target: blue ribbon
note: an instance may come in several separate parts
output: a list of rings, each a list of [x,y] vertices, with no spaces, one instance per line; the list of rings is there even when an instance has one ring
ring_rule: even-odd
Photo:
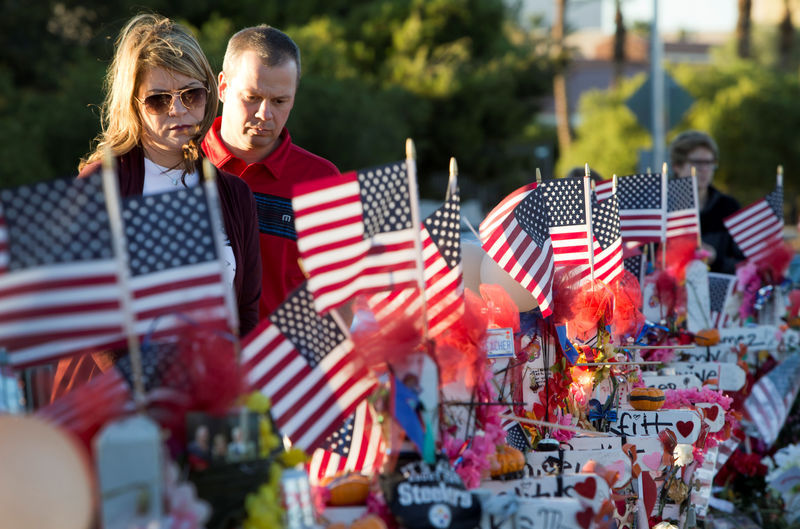
[[[605,419],[609,422],[615,422],[617,419],[617,414],[615,410],[611,409],[603,411],[603,407],[598,399],[591,399],[589,402],[590,410],[587,418],[592,421]]]
[[[636,344],[643,344],[642,340],[650,334],[660,330],[665,332],[669,332],[668,328],[662,325],[659,325],[649,321],[645,321],[645,322],[637,337],[635,341]]]

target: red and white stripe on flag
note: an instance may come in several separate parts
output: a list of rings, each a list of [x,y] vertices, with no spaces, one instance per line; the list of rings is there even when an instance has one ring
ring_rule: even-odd
[[[307,451],[318,446],[353,412],[356,407],[374,389],[375,383],[358,361],[344,325],[331,315],[321,316],[314,310],[311,296],[304,283],[288,297],[269,318],[262,321],[244,340],[241,355],[246,384],[253,389],[258,389],[272,400],[271,413],[282,434],[287,435],[294,444]]]
[[[0,346],[8,351],[10,365],[21,367],[54,361],[61,357],[121,343],[124,336],[118,281],[117,263],[113,253],[111,234],[100,175],[91,178],[49,181],[0,191]]]
[[[776,243],[781,242],[784,225],[782,211],[782,189],[778,188],[767,196],[723,220],[733,239],[748,259],[754,262],[758,262],[768,255]]]
[[[225,282],[212,230],[219,229],[212,217],[205,191],[201,185],[163,193],[125,197],[122,202],[122,213],[131,272],[132,310],[135,316],[136,333],[141,336],[157,337],[171,335],[190,324],[185,317],[207,329],[216,328],[222,330],[227,329],[228,311],[225,300],[226,290],[231,287]]]
[[[328,438],[321,448],[315,450],[308,465],[308,471],[312,485],[318,485],[322,480],[347,472],[358,472],[366,474],[371,474],[378,470],[382,463],[385,450],[385,443],[382,436],[380,425],[374,416],[367,401],[363,401],[357,406],[353,415],[345,421],[343,425]]]
[[[424,220],[421,227],[422,250],[424,267],[425,297],[429,337],[434,338],[443,332],[460,318],[464,310],[464,293],[460,246],[460,211],[459,194],[455,190],[444,204]],[[387,292],[383,292],[370,296],[367,301],[379,323],[385,324],[387,318],[400,314],[409,317],[417,314],[421,307],[422,301],[417,288],[406,288]]]
[[[368,294],[389,289],[400,289],[416,285],[418,280],[417,257],[415,246],[416,231],[411,220],[411,200],[405,163],[398,163],[368,170],[344,174],[295,185],[293,204],[299,251],[304,269],[308,275],[308,288],[313,294],[317,310],[322,313],[339,306],[358,294]]]
[[[594,277],[607,284],[611,284],[624,272],[622,239],[621,235],[618,199],[615,195],[602,202],[592,200],[593,260]]]
[[[576,177],[543,181],[539,186],[541,190],[549,222],[549,231],[556,266],[566,266],[573,267],[578,273],[580,277],[588,277],[590,270],[590,251],[592,251],[587,214],[587,202],[590,198],[589,179],[584,177]]]
[[[667,239],[686,235],[697,235],[700,231],[699,216],[695,191],[695,177],[670,178],[667,183],[667,220],[666,235]]]
[[[492,259],[516,281],[529,291],[536,299],[543,316],[549,316],[552,312],[552,281],[554,269],[553,249],[548,230],[544,203],[536,184],[530,184],[516,190],[500,202],[486,217],[480,224],[480,234],[482,247]]]

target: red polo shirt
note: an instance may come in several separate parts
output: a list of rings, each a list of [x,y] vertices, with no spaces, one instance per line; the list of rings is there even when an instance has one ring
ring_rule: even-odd
[[[294,214],[291,204],[292,188],[296,183],[340,173],[335,165],[329,161],[292,144],[288,129],[284,128],[280,136],[281,142],[277,149],[260,161],[249,165],[233,155],[221,140],[220,131],[221,117],[217,117],[202,143],[202,149],[213,164],[219,169],[238,176],[246,182],[255,196],[259,225],[259,234],[262,262],[262,292],[259,306],[260,318],[266,317],[285,300],[286,296],[305,279],[298,263],[299,256],[294,225]]]

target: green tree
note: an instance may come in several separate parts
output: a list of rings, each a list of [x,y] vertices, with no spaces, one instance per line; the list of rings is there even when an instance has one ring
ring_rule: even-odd
[[[147,9],[179,20],[193,28],[214,67],[220,69],[227,39],[238,28],[266,22],[291,34],[303,52],[303,77],[289,126],[296,143],[333,160],[343,171],[402,158],[405,136],[416,140],[422,194],[442,198],[450,155],[458,158],[465,197],[507,192],[514,183],[530,179],[530,155],[519,150],[537,108],[537,98],[550,88],[550,66],[540,42],[521,28],[515,7],[501,0],[298,0],[290,2],[183,0],[151,0]],[[102,99],[102,80],[119,27],[142,7],[140,2],[125,0],[111,4],[99,0],[49,1],[22,6],[18,1],[4,2],[0,8],[0,130],[3,185],[73,174],[79,158],[87,152],[100,124],[97,109]]]
[[[638,151],[652,147],[650,135],[639,125],[635,117],[624,103],[641,84],[645,78],[643,74],[631,79],[624,80],[617,89],[590,91],[583,96],[579,103],[580,123],[576,129],[576,138],[571,147],[559,157],[556,174],[564,176],[572,167],[581,167],[587,163],[605,178],[610,178],[613,174],[622,175],[634,173],[637,167]]]

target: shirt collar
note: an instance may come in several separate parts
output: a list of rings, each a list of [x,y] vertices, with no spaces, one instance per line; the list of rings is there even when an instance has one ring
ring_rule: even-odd
[[[220,134],[221,116],[216,118],[202,142],[202,149],[213,164],[220,169],[233,174],[241,175],[250,166],[262,166],[274,179],[280,179],[289,156],[291,149],[291,135],[285,126],[280,134],[280,144],[275,150],[262,160],[249,165],[231,153],[222,140]]]

